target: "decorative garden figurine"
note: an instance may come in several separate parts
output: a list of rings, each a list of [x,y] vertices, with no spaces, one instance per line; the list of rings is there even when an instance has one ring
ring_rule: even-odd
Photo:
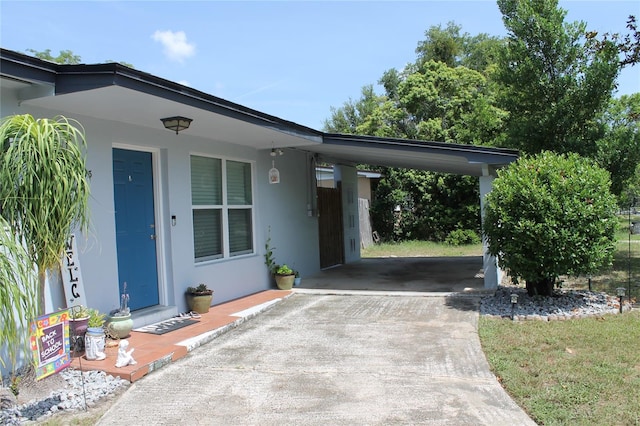
[[[127,350],[129,343],[127,340],[121,340],[119,344],[118,355],[117,360],[115,366],[119,368],[129,365],[134,365],[137,363],[132,356],[134,350],[133,348],[128,351]]]

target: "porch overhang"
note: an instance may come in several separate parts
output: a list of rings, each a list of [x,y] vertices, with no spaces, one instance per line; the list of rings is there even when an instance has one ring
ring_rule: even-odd
[[[304,149],[318,154],[321,160],[329,163],[348,164],[354,165],[363,164],[406,168],[475,176],[481,176],[486,175],[516,160],[520,154],[515,150],[436,142],[352,135],[332,134],[323,134],[323,144],[306,147]]]

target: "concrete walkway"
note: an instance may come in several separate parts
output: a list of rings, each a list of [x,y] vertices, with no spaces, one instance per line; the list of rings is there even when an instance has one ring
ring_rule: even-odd
[[[248,321],[191,352],[185,357],[133,384],[102,418],[100,425],[146,424],[163,425],[294,425],[388,425],[392,424],[535,425],[507,395],[489,370],[477,336],[477,298],[468,296],[434,297],[377,293],[365,295],[306,293],[302,290]]]

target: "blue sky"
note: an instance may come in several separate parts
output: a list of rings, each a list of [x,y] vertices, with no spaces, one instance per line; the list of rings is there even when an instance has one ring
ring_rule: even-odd
[[[496,2],[487,0],[465,1],[359,1],[355,2],[263,1],[164,1],[160,2],[146,1],[14,1],[0,0],[0,47],[25,53],[28,48],[42,51],[49,48],[55,56],[61,50],[71,50],[87,64],[112,60],[130,62],[136,69],[150,73],[296,123],[319,129],[330,115],[330,107],[341,107],[346,100],[359,98],[361,86],[377,83],[385,70],[399,68],[415,60],[415,48],[429,27],[453,21],[472,36],[481,33],[502,36],[506,34]],[[625,23],[631,13],[640,19],[640,1],[561,1],[559,5],[568,11],[567,21],[584,20],[590,29],[602,32],[626,32]],[[620,75],[618,95],[640,92],[640,66],[636,65]]]

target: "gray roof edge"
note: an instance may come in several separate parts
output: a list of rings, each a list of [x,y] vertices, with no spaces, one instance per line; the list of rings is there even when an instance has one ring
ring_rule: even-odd
[[[118,63],[88,64],[57,64],[14,51],[0,48],[0,57],[2,61],[1,73],[5,75],[5,65],[14,65],[6,71],[18,71],[30,80],[44,72],[48,78],[38,80],[55,83],[57,95],[111,86],[118,86],[142,92],[207,110],[241,120],[287,132],[316,140],[323,136],[322,132],[299,124],[276,117],[171,81]]]
[[[30,83],[42,83],[51,84],[55,83],[56,73],[56,64],[17,52],[0,48],[0,74],[1,76],[15,79],[17,73],[20,75],[20,79]]]
[[[440,142],[409,139],[379,137],[375,136],[371,136],[340,134],[333,133],[331,134],[324,134],[323,139],[325,143],[331,143],[366,144],[412,148],[430,148],[438,150],[457,151],[467,153],[485,154],[509,157],[518,158],[520,154],[518,150],[506,148],[502,148]]]

